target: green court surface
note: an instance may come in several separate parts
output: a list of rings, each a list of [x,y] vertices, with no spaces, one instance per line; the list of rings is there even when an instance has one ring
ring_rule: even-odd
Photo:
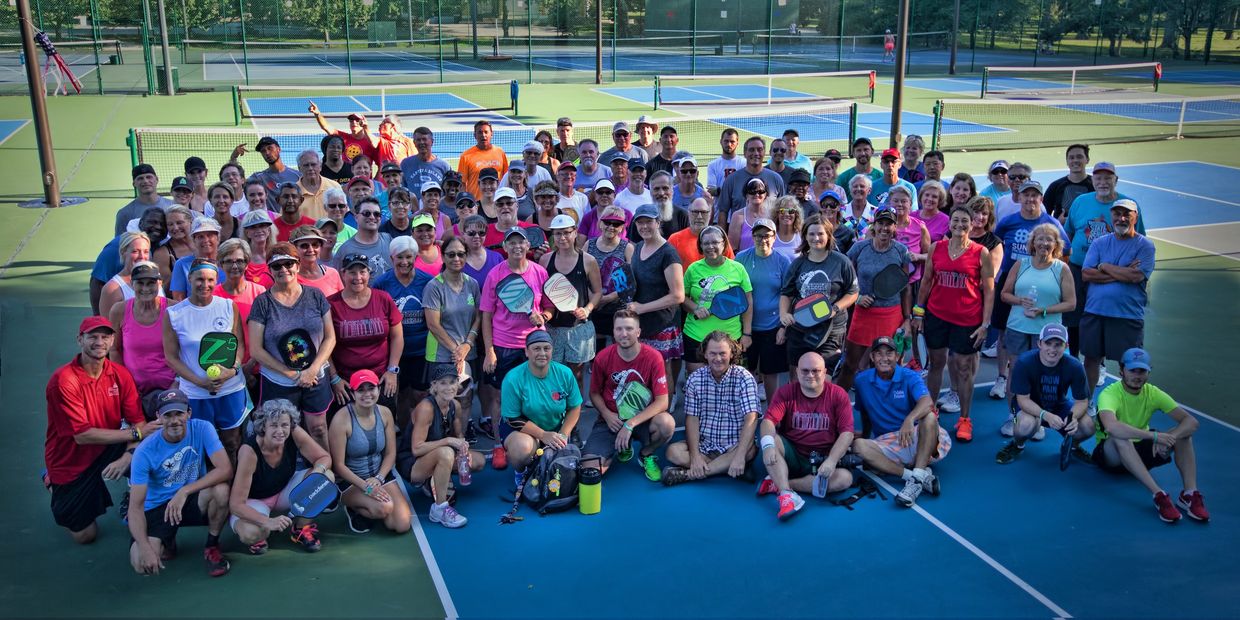
[[[114,512],[101,518],[101,540],[79,549],[50,520],[47,495],[39,479],[45,423],[43,390],[50,371],[71,359],[76,349],[73,328],[88,312],[88,274],[100,247],[108,240],[116,210],[130,199],[130,154],[125,142],[130,127],[231,127],[233,122],[229,93],[205,93],[175,97],[99,96],[62,97],[48,100],[60,180],[65,194],[91,198],[86,204],[55,210],[21,209],[16,203],[37,196],[39,172],[33,127],[28,124],[0,146],[0,158],[9,180],[0,194],[0,399],[5,432],[0,442],[0,482],[10,493],[0,520],[0,556],[7,560],[0,572],[0,616],[220,617],[445,617],[455,609],[436,586],[437,568],[415,536],[349,534],[341,512],[323,518],[324,550],[311,558],[280,542],[262,560],[246,558],[230,532],[225,535],[226,550],[234,557],[234,572],[220,581],[204,577],[199,559],[198,530],[182,533],[179,558],[158,579],[133,576],[125,551],[128,534]],[[1158,245],[1158,264],[1150,285],[1151,306],[1145,344],[1159,364],[1154,381],[1183,403],[1232,425],[1240,425],[1240,410],[1228,387],[1240,347],[1234,311],[1240,298],[1240,236],[1229,222],[1240,221],[1240,205],[1231,198],[1232,217],[1188,233],[1172,228],[1150,231]],[[567,114],[579,122],[633,120],[650,108],[578,85],[522,85],[520,124],[537,125]],[[1116,162],[1124,191],[1125,165],[1180,161],[1230,165],[1226,183],[1240,180],[1240,149],[1234,137],[1097,146],[1091,159]],[[1029,162],[1036,171],[1063,169],[1062,145],[1044,148],[947,154],[947,171],[980,173],[993,158]],[[504,572],[523,571],[502,548],[472,548],[477,580],[498,579]],[[906,91],[905,110],[928,114],[944,93],[914,88]],[[31,110],[25,97],[0,97],[0,119],[29,119]],[[1226,89],[1166,83],[1163,91],[1199,95],[1228,94]],[[503,512],[495,501],[493,509],[469,515],[488,525]],[[879,83],[877,104],[890,105],[890,87]],[[161,170],[161,186],[166,186],[180,170]],[[709,150],[696,153],[702,164],[716,156]],[[951,609],[927,610],[923,613],[951,617]],[[514,608],[513,614],[534,617],[538,611]],[[667,609],[668,615],[693,615],[689,609]],[[471,527],[452,534],[467,541]],[[252,155],[247,167],[256,168],[260,161]],[[643,86],[645,82],[607,86]]]

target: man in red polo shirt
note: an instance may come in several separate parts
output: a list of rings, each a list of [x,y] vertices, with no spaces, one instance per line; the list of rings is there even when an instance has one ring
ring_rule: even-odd
[[[97,535],[96,519],[114,505],[104,480],[115,480],[127,474],[136,443],[160,427],[159,422],[145,422],[135,382],[127,369],[108,360],[108,353],[114,343],[115,329],[105,317],[91,316],[81,322],[77,340],[81,353],[52,374],[46,389],[48,423],[45,445],[46,478],[52,493],[51,506],[56,523],[68,529],[74,541],[83,544],[93,542]],[[122,421],[127,422],[129,427],[122,428]]]

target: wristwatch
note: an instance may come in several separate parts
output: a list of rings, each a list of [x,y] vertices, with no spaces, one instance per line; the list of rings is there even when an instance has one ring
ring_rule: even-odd
[[[400,370],[399,366],[392,366],[387,368],[387,372],[397,375],[399,374]]]

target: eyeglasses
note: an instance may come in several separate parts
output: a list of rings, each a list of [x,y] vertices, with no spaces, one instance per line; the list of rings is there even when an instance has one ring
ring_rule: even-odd
[[[443,257],[450,259],[463,258],[466,256],[466,252],[455,251],[453,252],[445,252]]]
[[[300,242],[296,244],[296,248],[303,250],[312,249],[316,249],[322,246],[322,243],[318,241],[308,241],[304,242]]]
[[[692,210],[689,215],[708,216],[711,214],[711,210]]]
[[[377,218],[381,218],[381,211],[359,211],[358,214],[359,217]]]
[[[495,202],[496,206],[510,206],[515,204],[515,201],[508,199],[502,199]]]
[[[751,237],[756,241],[766,241],[771,239],[775,236],[769,233],[763,234],[755,234]]]
[[[767,194],[766,190],[751,190],[746,192],[746,195],[765,195]]]
[[[570,229],[558,230],[553,232],[553,236],[558,237],[575,237],[576,233],[575,229],[571,228]]]
[[[328,203],[325,208],[332,209],[347,209],[348,205],[344,203]]]
[[[231,266],[244,266],[249,262],[243,258],[241,259],[230,259],[221,261],[221,264],[226,267]]]
[[[471,230],[464,233],[466,236],[475,237],[482,237],[486,235],[486,231],[482,230]]]

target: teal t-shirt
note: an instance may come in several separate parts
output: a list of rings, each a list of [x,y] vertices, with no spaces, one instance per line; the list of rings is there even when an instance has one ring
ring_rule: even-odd
[[[1090,245],[1097,239],[1114,232],[1111,222],[1110,210],[1116,200],[1129,198],[1118,192],[1115,200],[1104,202],[1098,201],[1096,191],[1079,195],[1068,208],[1066,222],[1064,227],[1071,240],[1071,250],[1068,260],[1078,266],[1083,265]],[[1146,235],[1144,219],[1138,216],[1136,224],[1137,233]]]
[[[709,310],[714,296],[725,290],[738,286],[745,292],[752,293],[752,285],[748,273],[741,264],[732,259],[726,259],[717,267],[712,267],[704,259],[696,261],[689,266],[684,275],[684,284],[686,297],[692,300],[698,305]],[[701,320],[690,313],[686,313],[684,336],[700,342],[713,331],[722,330],[738,340],[742,335],[742,319],[741,315],[726,319],[721,319],[712,314]]]
[[[551,362],[546,377],[540,378],[534,376],[529,369],[529,363],[525,362],[511,370],[504,378],[501,392],[502,416],[506,419],[526,418],[542,429],[554,431],[560,429],[568,411],[583,404],[582,397],[576,380],[569,367],[557,362]]]

